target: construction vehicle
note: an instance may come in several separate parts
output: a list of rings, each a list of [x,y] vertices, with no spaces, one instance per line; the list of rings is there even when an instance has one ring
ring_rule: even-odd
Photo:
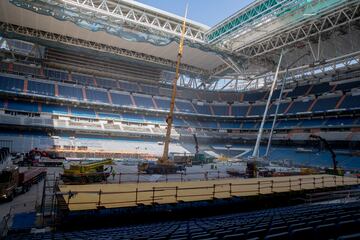
[[[106,181],[107,179],[113,171],[112,167],[109,169],[104,167],[107,165],[112,165],[114,161],[111,159],[107,159],[99,161],[94,161],[83,163],[71,164],[68,169],[64,169],[64,173],[60,175],[62,181],[66,184],[85,184],[99,182]]]
[[[173,121],[176,94],[177,84],[180,74],[180,67],[181,59],[183,54],[183,50],[186,28],[186,19],[188,6],[186,8],[185,16],[183,21],[181,35],[177,57],[176,69],[175,76],[172,83],[172,92],[170,104],[170,110],[168,115],[166,119],[167,125],[166,134],[164,144],[164,149],[162,157],[158,159],[157,163],[153,163],[147,162],[139,163],[138,167],[138,171],[141,172],[151,173],[166,174],[176,173],[180,168],[184,168],[184,166],[180,166],[176,165],[173,161],[170,161],[168,157],[169,153],[169,147],[171,136],[171,132]]]
[[[199,152],[199,148],[198,141],[196,134],[193,134],[194,139],[195,143],[195,154],[192,160],[192,165],[198,165],[202,164],[209,163],[209,159],[206,159],[205,154]]]
[[[25,155],[22,160],[18,162],[18,165],[23,166],[40,166],[53,167],[62,166],[65,159],[65,158],[57,156],[55,153],[49,153],[46,151],[42,151],[37,148],[33,149],[27,153]]]
[[[344,173],[344,171],[343,170],[338,168],[337,165],[338,163],[336,159],[336,155],[331,146],[325,139],[319,136],[312,134],[311,133],[310,138],[319,140],[319,141],[323,143],[325,148],[330,152],[332,158],[333,168],[334,169],[326,169],[326,171],[325,172],[329,174],[339,175],[343,175]]]
[[[46,170],[42,168],[35,168],[22,172],[21,173],[18,166],[8,166],[3,169],[0,173],[0,198],[5,200],[12,201],[15,196],[20,193],[24,193],[28,191],[31,187],[33,185],[37,183],[46,176]]]
[[[179,172],[185,171],[185,166],[183,165],[170,164],[165,167],[162,165],[156,163],[156,162],[147,161],[138,164],[138,171],[141,172],[148,174],[171,174]]]

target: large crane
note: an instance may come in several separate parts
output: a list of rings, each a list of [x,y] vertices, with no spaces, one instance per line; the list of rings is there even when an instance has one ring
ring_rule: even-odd
[[[173,79],[172,86],[172,92],[170,106],[170,110],[166,119],[167,125],[166,134],[164,144],[163,155],[158,159],[157,163],[146,162],[138,164],[138,172],[145,172],[149,174],[163,174],[174,173],[178,171],[183,171],[185,167],[183,166],[178,166],[174,164],[174,162],[169,161],[169,146],[171,138],[171,132],[173,121],[174,110],[175,104],[175,100],[177,89],[177,82],[179,78],[180,74],[180,65],[183,53],[184,42],[186,27],[186,21],[188,8],[188,4],[186,7],[184,20],[182,25],[182,29],[177,58],[175,78]]]
[[[177,82],[179,78],[180,72],[180,65],[183,53],[184,39],[185,38],[186,22],[188,8],[188,4],[186,7],[184,20],[182,26],[181,39],[180,37],[179,49],[177,57],[176,72],[174,80],[173,79],[172,93],[170,105],[170,110],[166,120],[167,124],[167,129],[165,138],[163,154],[161,158],[159,159],[158,163],[164,165],[169,164],[168,153],[169,155],[169,146],[171,138],[171,129],[172,129],[175,101],[176,94],[177,90]]]

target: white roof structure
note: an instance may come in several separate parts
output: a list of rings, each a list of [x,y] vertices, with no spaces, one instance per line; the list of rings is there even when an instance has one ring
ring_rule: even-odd
[[[285,52],[284,61],[281,67],[282,71],[293,62],[290,72],[294,77],[305,76],[309,70],[317,74],[336,64],[352,62],[351,67],[357,67],[352,61],[358,61],[360,49],[360,11],[360,2],[356,0],[339,1],[334,0],[257,0],[248,6],[211,28],[191,20],[187,20],[186,40],[181,69],[182,73],[197,76],[203,81],[202,87],[211,88],[232,86],[239,87],[239,81],[254,81],[263,78],[263,85],[267,85],[267,79],[277,64],[281,50]],[[179,39],[183,18],[167,12],[130,0],[40,0],[36,1],[14,0],[0,1],[0,31],[5,37],[25,39],[25,40],[67,44],[73,46],[100,51],[145,63],[155,64],[161,68],[171,71],[175,66]],[[227,84],[218,84],[219,79],[229,79]]]

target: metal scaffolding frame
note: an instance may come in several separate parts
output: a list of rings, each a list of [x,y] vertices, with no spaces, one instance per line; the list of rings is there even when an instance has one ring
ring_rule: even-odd
[[[78,24],[77,18],[88,21],[90,25],[97,22],[106,22],[107,25],[113,24],[119,28],[124,27],[128,29],[134,30],[146,33],[150,33],[166,37],[180,37],[181,33],[181,28],[182,18],[159,10],[134,1],[124,0],[53,0],[55,1],[39,0],[38,2],[26,3],[22,0],[10,0],[11,2],[34,11],[40,11],[42,5],[46,8],[51,6],[52,11],[56,11],[53,9],[59,8],[62,14],[70,16],[68,20],[72,21],[76,24]],[[206,26],[190,21],[186,27],[185,38],[193,42],[204,43],[205,36],[205,32],[208,28]],[[34,8],[35,5],[39,7]]]
[[[289,10],[290,7],[298,6],[302,3],[306,2],[306,0],[261,0],[254,3],[236,13],[215,26],[210,29],[206,34],[206,38],[209,43],[214,44],[218,43],[220,41],[225,37],[229,37],[229,35],[238,31],[245,26],[254,25],[260,22],[268,21],[267,19],[271,18],[275,15],[278,15]]]
[[[166,59],[150,55],[143,53],[133,51],[126,49],[86,40],[44,31],[26,27],[3,22],[0,22],[0,32],[5,35],[16,35],[21,38],[25,40],[37,39],[70,45],[108,53],[124,57],[142,61],[159,65],[166,67],[170,69],[175,69],[176,63],[177,62]],[[206,75],[207,71],[199,68],[184,64],[181,64],[180,69],[185,73],[191,73],[201,75]]]
[[[360,1],[349,1],[353,4],[349,4],[335,11],[331,11],[327,14],[321,17],[315,17],[308,22],[296,27],[290,26],[280,33],[268,34],[266,38],[262,38],[249,44],[235,50],[238,55],[245,56],[250,57],[250,58],[266,54],[272,51],[290,46],[301,41],[307,41],[313,37],[317,37],[324,33],[331,31],[342,26],[350,24],[360,19]]]

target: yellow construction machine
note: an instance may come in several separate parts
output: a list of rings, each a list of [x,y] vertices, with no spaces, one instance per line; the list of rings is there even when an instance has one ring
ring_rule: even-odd
[[[112,159],[106,159],[99,161],[94,161],[83,163],[71,164],[68,169],[64,169],[64,173],[61,176],[61,180],[66,184],[85,184],[105,181],[109,177],[113,170],[113,167],[111,166],[110,169],[105,167],[106,165],[112,165],[114,164]]]

